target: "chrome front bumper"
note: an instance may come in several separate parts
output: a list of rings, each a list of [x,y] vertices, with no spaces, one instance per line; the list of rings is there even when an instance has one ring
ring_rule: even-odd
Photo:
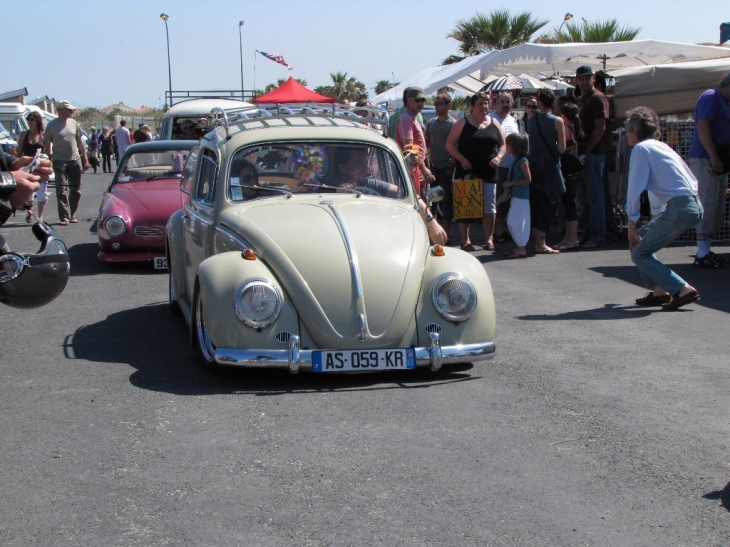
[[[312,372],[312,356],[313,350],[301,350],[299,336],[291,336],[287,350],[246,350],[215,348],[215,361],[221,365],[231,367],[256,368],[286,368],[292,373],[297,373],[301,370]],[[479,360],[491,359],[494,355],[495,347],[494,342],[442,347],[440,343],[439,333],[430,333],[431,346],[427,347],[414,348],[416,356],[416,367],[423,367],[430,366],[432,371],[438,371],[443,364],[469,362]]]

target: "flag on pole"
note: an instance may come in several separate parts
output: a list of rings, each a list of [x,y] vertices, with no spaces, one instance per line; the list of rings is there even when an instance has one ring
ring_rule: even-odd
[[[263,51],[255,50],[260,54],[269,59],[286,67],[288,70],[292,70],[292,66],[288,65],[283,56],[271,54]]]

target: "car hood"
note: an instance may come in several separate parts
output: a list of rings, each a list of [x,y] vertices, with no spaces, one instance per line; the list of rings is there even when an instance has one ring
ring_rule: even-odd
[[[152,181],[143,181],[119,184],[115,184],[112,188],[112,192],[115,198],[127,204],[140,214],[148,213],[152,216],[164,217],[163,224],[167,221],[171,214],[183,206],[183,196],[179,186],[179,179],[163,179]]]
[[[412,324],[429,244],[424,224],[418,212],[405,203],[379,198],[347,196],[306,200],[281,198],[270,204],[264,203],[227,211],[221,221],[252,245],[280,282],[299,312],[300,318],[319,348],[336,348],[356,344],[360,347],[392,347],[401,343]]]

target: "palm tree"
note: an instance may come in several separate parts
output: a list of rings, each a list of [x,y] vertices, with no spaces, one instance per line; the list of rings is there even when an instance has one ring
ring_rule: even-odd
[[[582,23],[574,23],[570,22],[560,28],[554,30],[552,33],[541,38],[541,43],[560,43],[589,42],[594,43],[628,41],[635,39],[642,29],[639,27],[619,27],[619,23],[616,19],[589,21],[582,19]]]
[[[367,98],[367,88],[365,84],[353,77],[348,77],[347,73],[338,72],[334,73],[330,73],[333,82],[331,86],[322,86],[315,88],[316,92],[332,97],[338,102],[351,101],[356,101],[362,98]]]
[[[522,12],[513,16],[508,9],[499,9],[491,12],[488,16],[478,12],[469,19],[457,21],[456,26],[447,36],[459,42],[459,52],[465,56],[453,55],[444,60],[441,64],[450,64],[460,61],[466,56],[476,55],[487,51],[507,49],[530,41],[534,34],[548,24],[548,20],[538,20],[528,12]]]
[[[381,80],[376,83],[374,90],[376,95],[378,95],[400,84],[398,82],[391,82],[388,80]]]

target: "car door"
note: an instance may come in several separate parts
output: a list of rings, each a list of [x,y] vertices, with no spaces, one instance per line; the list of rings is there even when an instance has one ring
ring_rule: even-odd
[[[208,256],[212,238],[215,219],[215,209],[216,181],[218,170],[217,154],[212,150],[204,149],[199,152],[197,173],[193,180],[190,195],[185,207],[183,218],[183,242],[185,270],[186,293],[192,298],[194,293],[195,279],[198,266]]]

